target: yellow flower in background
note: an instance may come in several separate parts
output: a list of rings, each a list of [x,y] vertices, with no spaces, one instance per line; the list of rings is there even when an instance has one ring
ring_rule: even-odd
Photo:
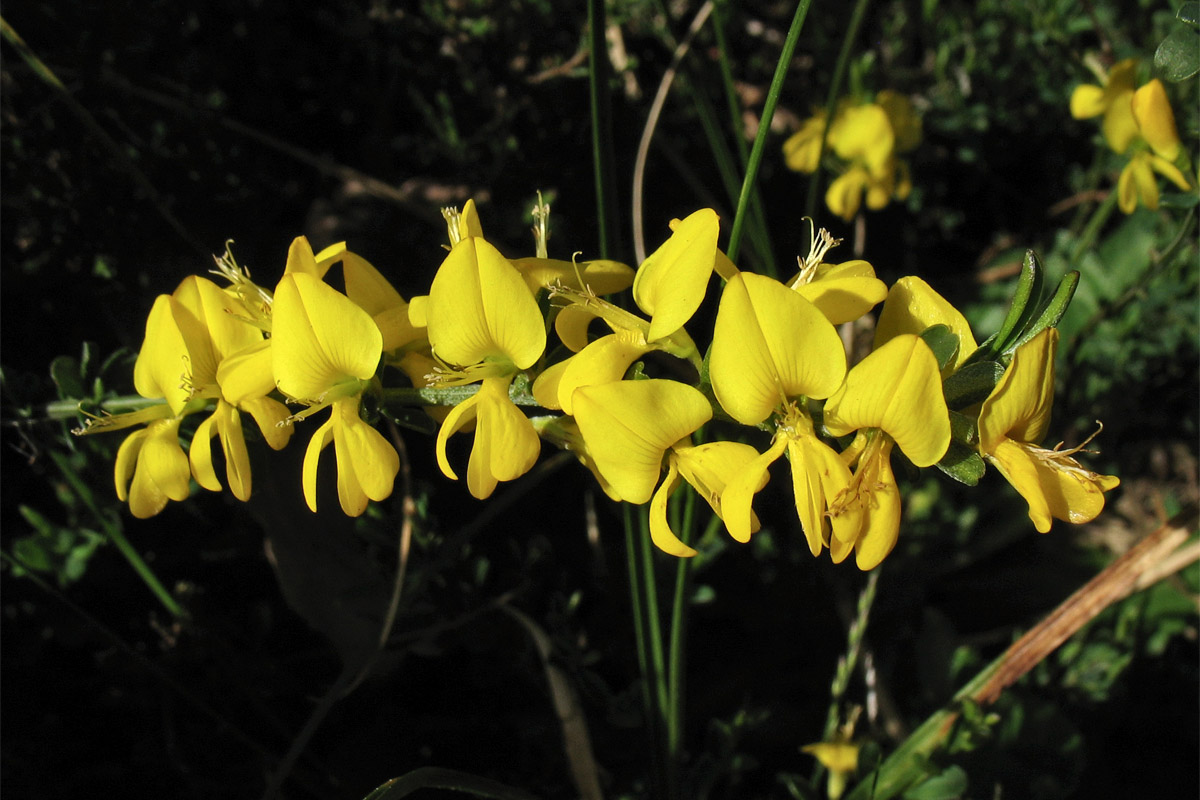
[[[838,516],[845,513],[861,513],[861,528],[850,537],[830,542],[833,559],[838,562],[854,547],[857,565],[864,570],[872,569],[886,557],[897,541],[900,519],[900,497],[890,463],[892,446],[897,444],[912,463],[921,468],[937,463],[949,447],[951,431],[937,360],[923,339],[911,334],[899,334],[879,347],[851,370],[842,386],[829,398],[825,406],[824,423],[831,436],[843,436],[855,431],[861,432],[842,457],[849,463],[857,463],[853,481],[830,505],[836,540]]]
[[[1137,133],[1130,106],[1135,86],[1137,61],[1133,59],[1126,59],[1113,66],[1104,79],[1104,85],[1080,85],[1075,88],[1070,99],[1070,112],[1075,119],[1085,119],[1103,115],[1102,130],[1105,139],[1115,152],[1123,153]]]
[[[381,501],[390,495],[399,466],[398,455],[389,443],[359,416],[359,404],[363,391],[374,376],[381,360],[383,336],[368,312],[307,271],[284,274],[274,294],[271,350],[275,383],[283,394],[310,407],[290,419],[299,420],[332,405],[331,417],[314,433],[306,451],[303,470],[303,487],[307,505],[316,512],[316,477],[320,451],[333,440],[338,464],[338,489],[342,510],[352,517],[364,512],[368,499]]]
[[[1038,447],[1049,423],[1053,399],[1055,357],[1059,335],[1056,329],[1048,328],[1017,349],[1008,368],[981,408],[978,424],[981,454],[998,469],[1029,504],[1029,515],[1039,533],[1049,532],[1053,518],[1078,523],[1090,522],[1104,509],[1104,493],[1120,485],[1117,477],[1097,474],[1082,467],[1073,457],[1082,447],[1065,450]]]
[[[1156,78],[1135,90],[1135,60],[1125,60],[1113,67],[1104,86],[1085,85],[1077,86],[1071,97],[1071,114],[1077,118],[1087,118],[1104,114],[1102,133],[1112,151],[1130,156],[1117,181],[1118,207],[1126,214],[1132,213],[1140,205],[1152,210],[1159,208],[1159,194],[1157,174],[1165,177],[1182,190],[1192,189],[1192,183],[1185,171],[1190,168],[1179,138],[1172,109],[1162,82]]]
[[[837,158],[841,166],[837,177],[830,183],[825,196],[827,206],[834,214],[847,221],[853,220],[865,199],[868,209],[880,210],[893,199],[904,200],[912,190],[908,167],[897,155],[914,149],[921,140],[921,123],[909,100],[896,92],[886,90],[878,93],[874,102],[854,104],[845,99],[839,105],[827,135],[827,147]],[[785,161],[790,169],[808,173],[815,171],[826,128],[823,112],[804,122],[800,130],[784,143]]]
[[[826,127],[826,114],[821,110],[803,122],[800,129],[785,141],[783,147],[786,167],[795,171],[810,174],[816,170],[821,151],[822,141]]]
[[[1189,180],[1174,162],[1181,157],[1182,150],[1172,110],[1161,81],[1155,79],[1133,92],[1130,105],[1131,117],[1136,124],[1137,137],[1130,143],[1131,158],[1118,179],[1118,205],[1124,213],[1132,213],[1139,204],[1155,211],[1160,203],[1156,173],[1163,175],[1183,191],[1191,187]]]

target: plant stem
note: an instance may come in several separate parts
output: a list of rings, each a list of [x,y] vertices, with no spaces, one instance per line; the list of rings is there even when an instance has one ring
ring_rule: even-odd
[[[611,102],[608,90],[608,54],[605,35],[607,25],[604,0],[587,0],[589,27],[589,91],[593,156],[600,258],[610,258],[609,254],[619,249],[619,238],[617,226],[618,210],[615,191],[615,158],[613,148]]]
[[[805,206],[805,215],[810,218],[815,216],[817,197],[820,183],[821,165],[825,151],[828,133],[835,111],[845,73],[848,67],[850,54],[864,15],[868,0],[857,0],[835,65],[834,73],[825,105],[825,124],[822,135],[820,151],[808,189]]]
[[[742,231],[768,136],[771,122],[795,48],[812,0],[800,0],[787,35],[766,100],[755,141],[750,153],[726,253],[735,263],[740,247]]]
[[[108,538],[118,549],[146,585],[173,617],[185,620],[189,616],[159,580],[153,571],[124,535],[120,526],[105,516],[94,502],[90,488],[85,485],[68,462],[65,455],[56,451],[50,451],[50,455],[63,476],[79,498],[94,516]]]

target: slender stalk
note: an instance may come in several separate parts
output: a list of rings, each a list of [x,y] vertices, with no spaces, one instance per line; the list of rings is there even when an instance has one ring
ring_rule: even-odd
[[[104,515],[94,501],[90,488],[85,485],[68,462],[64,454],[50,450],[50,455],[66,481],[93,515],[110,541],[114,544],[146,585],[172,616],[178,619],[186,619],[188,615],[157,577],[153,571],[124,535],[121,527]]]
[[[732,73],[726,36],[723,2],[716,2],[714,6],[712,27],[719,56],[718,62],[729,115],[730,124],[743,170],[749,165],[749,153],[743,133],[742,113]],[[760,252],[764,273],[775,278],[778,272],[765,215],[765,207],[759,187],[755,182],[750,199],[750,217],[749,222],[752,226],[751,238]]]
[[[800,0],[787,35],[766,100],[755,141],[750,153],[730,237],[727,254],[735,263],[740,246],[745,219],[761,162],[771,122],[795,48],[812,0]]]
[[[589,90],[593,156],[600,258],[610,258],[610,253],[619,250],[619,238],[617,226],[617,204],[615,190],[615,159],[613,147],[611,101],[608,90],[609,66],[605,36],[607,26],[604,0],[588,0],[589,40]]]
[[[828,131],[835,111],[845,73],[848,67],[850,54],[864,16],[868,0],[857,0],[837,60],[825,107],[825,117],[826,123],[822,137],[820,152],[809,186],[805,206],[805,215],[810,218],[815,216],[817,197],[820,183],[821,165],[825,151]]]
[[[623,504],[626,552],[632,613],[639,669],[643,683],[642,688],[643,712],[647,728],[647,736],[650,745],[651,779],[655,795],[661,794],[661,787],[665,785],[660,732],[660,719],[656,706],[653,687],[656,682],[650,653],[653,648],[649,635],[645,602],[646,583],[642,578],[641,562],[638,542],[640,527],[635,521],[635,507],[627,503]]]

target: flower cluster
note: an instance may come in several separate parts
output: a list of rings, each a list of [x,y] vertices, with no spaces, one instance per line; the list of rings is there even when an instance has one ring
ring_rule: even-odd
[[[847,97],[838,104],[831,124],[827,124],[827,113],[819,111],[803,123],[798,131],[785,141],[783,148],[786,165],[795,171],[810,174],[816,171],[823,152],[829,151],[836,156],[835,170],[838,176],[827,189],[825,200],[830,211],[844,220],[851,221],[859,211],[865,192],[868,209],[883,209],[891,199],[904,200],[912,189],[908,164],[897,156],[915,149],[920,142],[922,133],[921,123],[908,98],[889,90],[878,92],[873,102],[856,104]]]
[[[1102,134],[1109,147],[1116,153],[1129,158],[1119,177],[1117,185],[1118,205],[1124,213],[1130,214],[1140,205],[1155,211],[1160,204],[1156,173],[1164,176],[1182,191],[1193,187],[1186,173],[1191,167],[1178,135],[1173,112],[1162,82],[1157,78],[1135,89],[1137,62],[1131,58],[1116,64],[1103,78],[1103,85],[1081,85],[1075,88],[1070,99],[1070,110],[1073,117],[1082,119],[1102,116]]]
[[[340,506],[349,516],[390,495],[399,464],[396,449],[363,417],[363,397],[423,407],[440,425],[435,444],[437,463],[447,478],[458,479],[450,441],[457,433],[473,436],[464,478],[470,494],[481,499],[530,470],[544,440],[575,454],[613,500],[649,505],[650,531],[656,546],[679,557],[696,554],[667,523],[669,498],[682,481],[696,489],[736,540],[746,542],[761,525],[753,501],[769,482],[772,464],[786,456],[798,521],[811,552],[840,562],[853,552],[862,569],[875,567],[897,543],[902,504],[892,462],[900,456],[917,468],[936,465],[963,482],[977,483],[987,459],[1026,497],[1036,529],[1048,531],[1052,518],[1081,522],[1095,518],[1118,479],[1087,471],[1069,450],[1040,448],[1051,406],[1060,294],[1039,314],[1023,294],[1002,331],[979,348],[963,315],[918,277],[904,277],[888,289],[865,260],[831,264],[824,259],[836,242],[822,229],[796,275],[786,282],[738,269],[718,247],[719,216],[708,208],[672,223],[672,234],[635,270],[614,261],[558,261],[546,255],[546,206],[535,208],[537,256],[509,259],[484,237],[474,204],[446,211],[451,245],[425,296],[406,302],[374,267],[340,243],[315,255],[304,237],[292,242],[283,276],[271,292],[255,284],[228,254],[216,261],[228,287],[194,276],[154,303],[133,379],[140,395],[163,401],[135,413],[93,420],[90,431],[145,424],[122,444],[116,463],[116,490],[135,516],[147,517],[189,494],[190,478],[205,489],[220,490],[209,441],[220,437],[230,491],[244,501],[251,493],[250,466],[240,412],[249,412],[269,446],[281,449],[301,422],[328,407],[330,414],[308,440],[301,481],[308,506],[316,511],[319,453],[333,441]],[[871,353],[852,365],[836,326],[857,320],[882,302]],[[723,285],[711,333],[703,352],[688,330],[717,273]],[[185,417],[206,412],[185,452],[179,430]],[[631,286],[635,312],[604,299]],[[537,406],[550,413],[530,417],[521,406]],[[1039,279],[1032,254],[1026,278]]]

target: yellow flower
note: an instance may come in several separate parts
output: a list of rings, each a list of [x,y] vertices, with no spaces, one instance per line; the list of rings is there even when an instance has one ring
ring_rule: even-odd
[[[903,334],[919,335],[933,325],[946,325],[953,334],[958,337],[959,345],[956,356],[947,364],[943,374],[948,375],[962,365],[978,347],[965,317],[921,278],[914,276],[906,276],[898,280],[890,289],[876,325],[874,344],[876,349],[897,336]]]
[[[834,437],[861,431],[843,457],[850,463],[857,462],[853,482],[829,505],[835,533],[848,530],[837,526],[838,517],[846,513],[861,514],[861,527],[850,536],[829,544],[835,561],[844,558],[851,546],[855,549],[857,566],[864,570],[874,569],[893,548],[899,535],[900,511],[899,491],[889,462],[893,443],[919,468],[933,465],[945,454],[950,442],[949,414],[942,392],[940,373],[936,359],[926,343],[916,335],[900,334],[879,347],[851,370],[842,386],[826,401],[824,419],[825,427]]]
[[[1118,178],[1118,205],[1124,213],[1132,213],[1139,204],[1151,210],[1158,210],[1159,194],[1155,172],[1165,176],[1181,189],[1190,189],[1190,181],[1173,162],[1181,155],[1181,145],[1176,128],[1173,113],[1161,82],[1155,79],[1131,94],[1130,117],[1134,124],[1134,135],[1130,137],[1126,149],[1134,148],[1129,161]]]
[[[653,544],[673,556],[690,557],[697,552],[678,539],[667,523],[666,503],[680,476],[692,484],[720,516],[722,512],[721,495],[731,474],[742,467],[755,454],[748,446],[722,442],[692,447],[689,436],[712,417],[712,407],[698,390],[675,381],[652,379],[583,386],[574,391],[575,420],[598,471],[618,498],[637,505],[651,500],[650,529]],[[667,461],[668,476],[659,483],[665,457]]]
[[[1059,336],[1056,329],[1048,328],[1016,350],[1010,365],[981,408],[978,424],[981,454],[997,468],[1029,504],[1029,515],[1039,533],[1049,532],[1053,518],[1078,523],[1090,522],[1104,509],[1104,493],[1120,485],[1117,477],[1097,474],[1082,467],[1073,457],[1081,448],[1048,450],[1038,446],[1046,431],[1053,401],[1054,361]]]
[[[723,517],[729,534],[738,541],[748,541],[754,529],[752,498],[767,483],[769,466],[787,451],[791,463],[794,495],[798,517],[812,553],[817,556],[828,539],[826,510],[829,499],[837,496],[850,482],[850,472],[834,451],[817,437],[803,397],[822,399],[835,392],[846,372],[845,352],[835,329],[819,309],[794,290],[768,277],[742,272],[726,283],[715,324],[709,371],[716,399],[730,416],[745,425],[757,425],[775,414],[775,435],[770,449],[747,463],[728,482],[722,499]],[[833,523],[845,527],[857,527],[852,514]]]
[[[848,777],[857,771],[860,745],[836,737],[833,741],[816,743],[804,746],[800,750],[815,757],[829,772],[827,795],[831,800],[838,800],[844,792]]]
[[[1104,86],[1088,85],[1080,85],[1075,88],[1070,99],[1070,112],[1075,119],[1084,119],[1106,114],[1117,105],[1117,101],[1126,92],[1132,92],[1134,88],[1137,61],[1133,59],[1126,59],[1114,65],[1105,78]]]
[[[272,348],[273,374],[280,392],[311,407],[290,419],[303,419],[321,409],[333,405],[330,419],[312,436],[305,454],[303,487],[308,507],[316,511],[316,474],[320,451],[332,440],[337,458],[339,499],[344,512],[353,517],[365,511],[367,498],[379,501],[389,496],[400,464],[392,445],[359,417],[358,408],[363,391],[380,364],[383,338],[379,329],[366,311],[309,272],[286,273],[274,293]]]
[[[180,445],[178,435],[180,418],[154,420],[145,428],[131,433],[123,442],[118,451],[115,464],[115,473],[117,496],[123,502],[128,500],[131,513],[138,518],[145,519],[158,514],[170,500],[181,501],[188,498],[191,475],[187,455]]]
[[[786,140],[783,146],[786,166],[795,171],[806,173],[813,173],[817,166],[826,126],[825,112],[819,112],[802,123],[800,129]]]
[[[264,396],[274,388],[270,381],[255,390],[234,377],[229,391],[222,383],[221,364],[229,358],[254,350],[264,343],[251,311],[235,291],[222,289],[206,279],[193,276],[184,280],[173,294],[158,297],[147,319],[145,340],[134,368],[134,383],[141,396],[165,399],[166,405],[104,419],[89,429],[115,429],[145,422],[151,424],[151,430],[132,433],[122,445],[115,474],[119,498],[129,500],[132,513],[140,517],[158,513],[169,499],[187,498],[189,471],[179,469],[190,464],[190,474],[205,488],[218,491],[222,488],[214,469],[210,446],[211,439],[219,435],[225,455],[227,480],[237,498],[247,500],[251,492],[250,465],[238,409],[250,410],[271,446],[278,448],[286,443],[290,431],[279,431],[275,425],[288,415],[283,405]],[[203,410],[214,399],[217,407],[194,434],[189,457],[176,439],[182,417]]]
[[[646,320],[602,300],[589,292],[579,292],[561,285],[553,293],[573,304],[560,310],[555,328],[568,347],[586,342],[586,324],[598,315],[614,332],[585,345],[574,356],[544,372],[535,384],[534,394],[545,407],[573,413],[573,398],[576,388],[619,380],[637,358],[656,349],[689,360],[699,369],[701,356],[683,327],[703,301],[710,276],[716,264],[719,219],[712,209],[701,209],[674,225],[672,235],[640,265],[633,284],[634,301],[651,319]]]
[[[814,237],[810,254],[804,258],[798,258],[800,272],[788,282],[789,286],[812,303],[835,325],[857,320],[886,297],[888,292],[886,285],[876,277],[872,265],[864,260],[854,260],[837,265],[824,263],[823,259],[827,251],[841,242],[821,228]]]
[[[465,385],[482,381],[479,392],[447,415],[439,431],[436,448],[438,464],[447,477],[458,479],[445,454],[448,437],[474,419],[476,423],[475,438],[468,466],[468,490],[480,500],[490,495],[499,480],[511,480],[525,473],[535,462],[541,445],[529,419],[510,401],[507,389],[518,372],[532,366],[543,354],[546,341],[545,326],[536,301],[518,270],[481,236],[468,236],[455,243],[432,282],[426,309],[429,339],[434,357],[444,365],[434,376],[434,385]]]

